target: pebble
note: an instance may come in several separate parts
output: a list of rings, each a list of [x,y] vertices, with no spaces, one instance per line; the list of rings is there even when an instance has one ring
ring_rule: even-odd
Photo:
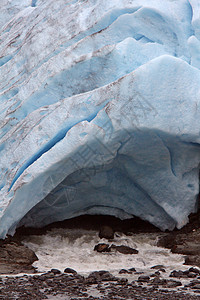
[[[55,274],[53,275],[60,274],[61,274],[61,271],[57,269],[51,269],[51,273]]]
[[[150,279],[150,277],[146,275],[141,275],[140,277],[139,275],[138,282],[148,282]]]
[[[119,274],[132,274],[132,271],[124,269],[121,269],[119,272]]]
[[[74,269],[70,268],[65,268],[64,273],[77,274],[77,273]]]

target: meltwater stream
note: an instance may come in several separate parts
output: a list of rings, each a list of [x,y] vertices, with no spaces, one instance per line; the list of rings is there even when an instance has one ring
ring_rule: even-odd
[[[152,266],[163,264],[165,266],[167,273],[175,269],[187,269],[187,267],[183,265],[184,261],[184,255],[173,254],[167,249],[156,246],[157,239],[163,233],[143,233],[127,236],[121,233],[115,233],[115,237],[112,243],[98,237],[98,232],[94,231],[79,229],[69,229],[55,228],[42,235],[38,236],[34,235],[26,237],[23,242],[37,254],[39,260],[34,263],[34,265],[39,272],[43,272],[48,271],[52,268],[56,268],[62,271],[67,267],[75,269],[78,273],[87,273],[92,271],[105,270],[114,272],[124,268],[126,269],[134,267],[138,271],[148,272]],[[94,246],[99,243],[106,243],[118,245],[126,245],[136,249],[140,252],[138,254],[126,255],[118,252],[104,253],[98,253],[94,250]]]

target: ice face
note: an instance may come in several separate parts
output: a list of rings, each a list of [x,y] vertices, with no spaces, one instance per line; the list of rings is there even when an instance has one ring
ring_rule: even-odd
[[[62,220],[83,214],[110,214],[122,218],[129,218],[135,215],[149,221],[164,230],[176,227],[181,228],[188,220],[188,215],[196,210],[199,190],[200,138],[200,74],[198,8],[198,1],[179,0],[175,1],[123,1],[39,1],[16,2],[18,9],[11,17],[7,16],[1,31],[0,62],[1,79],[0,84],[1,93],[0,126],[0,237],[4,238],[7,233],[12,234],[17,226],[23,225],[40,227],[55,221]],[[10,7],[10,2],[6,0],[6,6]]]

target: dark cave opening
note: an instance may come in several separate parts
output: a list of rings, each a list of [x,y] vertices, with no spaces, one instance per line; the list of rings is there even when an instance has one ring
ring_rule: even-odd
[[[21,226],[16,231],[15,236],[26,235],[39,235],[44,234],[48,231],[54,228],[63,228],[70,229],[77,228],[75,229],[95,230],[99,231],[102,226],[108,226],[112,227],[115,232],[119,231],[124,233],[128,235],[134,233],[142,233],[161,232],[161,230],[150,223],[141,219],[137,217],[132,217],[134,218],[122,220],[113,216],[107,215],[89,215],[85,214],[87,215],[83,215],[69,219],[63,221],[55,222],[41,228],[37,228]]]

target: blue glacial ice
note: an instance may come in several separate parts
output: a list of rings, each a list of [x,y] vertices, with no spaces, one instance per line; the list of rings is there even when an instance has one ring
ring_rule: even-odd
[[[200,152],[200,0],[119,0],[115,1],[95,0],[86,1],[66,0],[9,1],[3,0],[1,6],[8,8],[0,10],[0,182],[0,239],[13,232],[20,225],[39,227],[58,221],[84,214],[109,214],[124,219],[137,216],[152,223],[163,230],[183,227],[188,221],[188,215],[198,209]]]

